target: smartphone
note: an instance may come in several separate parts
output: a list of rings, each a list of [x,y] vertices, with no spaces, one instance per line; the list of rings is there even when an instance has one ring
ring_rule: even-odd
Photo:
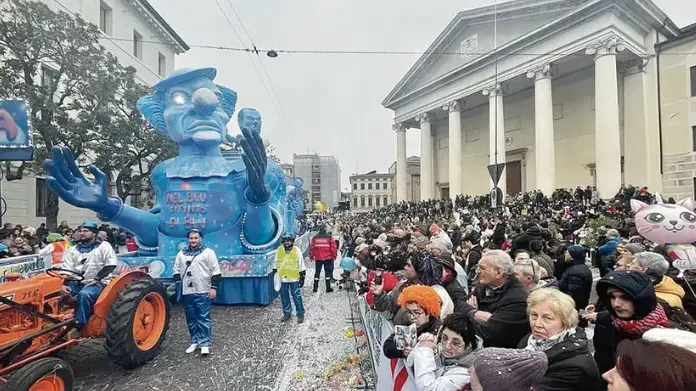
[[[375,285],[382,285],[383,279],[382,273],[384,273],[380,270],[378,270],[375,272],[375,276],[373,281]]]

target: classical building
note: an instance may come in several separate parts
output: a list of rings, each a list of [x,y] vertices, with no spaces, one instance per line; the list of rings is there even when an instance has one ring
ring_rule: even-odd
[[[331,209],[337,207],[340,200],[341,194],[340,178],[341,172],[337,158],[333,156],[321,156],[317,154],[302,154],[304,155],[293,154],[293,168],[294,176],[301,178],[304,182],[303,189],[308,191],[309,204],[304,207],[310,210],[317,201],[322,201]]]
[[[659,82],[658,86],[661,112],[659,128],[662,135],[662,192],[665,197],[673,197],[677,200],[689,197],[696,200],[696,23],[682,29],[682,34],[678,37],[663,41],[657,47],[657,62],[656,66],[659,70]]]
[[[377,173],[375,170],[364,174],[353,174],[349,179],[352,191],[351,196],[352,198],[351,211],[358,213],[367,212],[390,204],[392,197],[392,182],[393,174],[387,173]]]
[[[414,201],[421,200],[420,162],[420,157],[416,156],[411,156],[406,159],[406,169],[401,171],[406,171],[405,179],[400,179],[398,173],[399,171],[398,160],[391,165],[388,171],[392,177],[392,189],[391,193],[393,202],[398,202],[399,200]],[[402,189],[405,193],[404,198],[399,198],[398,194]],[[405,183],[405,186],[400,186],[400,183]]]
[[[294,177],[294,168],[293,164],[285,163],[283,163],[279,165],[285,175],[290,177]]]
[[[398,166],[406,166],[405,131],[419,127],[421,136],[421,198],[488,193],[493,186],[486,166],[497,163],[506,163],[498,187],[508,193],[538,189],[548,194],[557,188],[595,185],[602,198],[612,197],[623,183],[646,186],[655,191],[683,195],[693,188],[693,178],[681,179],[695,173],[691,147],[686,141],[696,116],[687,114],[696,107],[688,91],[689,65],[696,64],[694,55],[663,55],[668,51],[690,53],[679,46],[694,45],[692,38],[678,39],[686,34],[651,0],[518,0],[497,5],[465,11],[458,14],[383,101],[384,107],[394,110]],[[673,178],[663,177],[661,170],[672,171]],[[400,191],[396,199],[406,199],[407,193]],[[668,108],[666,101],[676,102]]]
[[[82,18],[98,26],[104,36],[99,42],[116,57],[123,66],[134,66],[137,72],[136,76],[144,84],[153,85],[175,69],[175,56],[189,50],[188,46],[155,9],[145,0],[105,0],[88,2],[76,0],[42,0],[55,11],[62,11]],[[29,175],[25,173],[23,180],[7,181],[4,175],[0,184],[1,194],[7,205],[6,213],[2,217],[2,221],[36,227],[45,222],[48,205],[48,187],[44,177]],[[60,200],[58,222],[66,220],[72,227],[87,219],[96,219],[95,213],[88,210],[74,207]],[[41,66],[41,84],[49,83],[56,71],[49,62]],[[144,41],[157,41],[162,43],[153,43]]]

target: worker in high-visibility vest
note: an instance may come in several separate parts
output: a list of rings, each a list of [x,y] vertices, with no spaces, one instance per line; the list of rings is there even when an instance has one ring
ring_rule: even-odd
[[[290,294],[294,302],[298,323],[303,323],[305,314],[301,294],[301,289],[304,285],[306,270],[304,259],[302,252],[298,247],[294,245],[294,237],[290,235],[284,235],[281,240],[282,245],[277,249],[274,264],[274,272],[278,273],[282,283],[280,291],[283,315],[282,322],[286,322],[291,319],[292,309],[290,301]]]

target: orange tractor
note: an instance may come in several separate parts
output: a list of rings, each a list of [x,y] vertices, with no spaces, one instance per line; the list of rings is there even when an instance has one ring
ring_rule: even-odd
[[[159,355],[170,321],[169,303],[165,289],[142,271],[134,271],[119,275],[106,286],[96,302],[93,314],[81,332],[77,332],[73,306],[60,293],[65,280],[81,280],[82,276],[72,271],[58,268],[51,268],[44,273],[28,279],[21,279],[17,276],[7,276],[8,282],[0,283],[0,380],[8,391],[71,391],[74,380],[73,371],[69,363],[52,355],[78,344],[85,338],[104,338],[106,351],[113,362],[127,368],[138,367]]]

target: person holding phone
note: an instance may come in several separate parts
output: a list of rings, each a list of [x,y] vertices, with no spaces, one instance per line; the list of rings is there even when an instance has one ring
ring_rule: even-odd
[[[218,260],[214,251],[202,245],[202,234],[200,230],[195,229],[188,232],[189,246],[179,251],[174,264],[173,277],[176,282],[181,282],[187,324],[190,337],[190,345],[185,352],[191,355],[200,345],[201,355],[205,356],[210,353],[212,331],[211,312],[211,302],[217,296],[217,288],[222,278]]]

